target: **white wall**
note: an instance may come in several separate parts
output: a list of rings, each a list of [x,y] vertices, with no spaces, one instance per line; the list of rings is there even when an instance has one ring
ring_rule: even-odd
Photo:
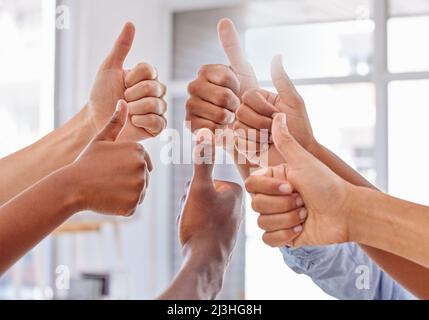
[[[134,22],[137,30],[135,42],[125,67],[130,68],[140,61],[148,61],[159,69],[160,79],[165,81],[168,74],[168,47],[169,41],[168,32],[169,18],[163,14],[162,3],[156,0],[129,0],[125,1],[109,0],[64,0],[71,10],[71,29],[57,32],[57,95],[56,99],[57,123],[62,123],[76,112],[86,103],[90,89],[98,67],[111,48],[124,23],[130,21]],[[125,235],[125,261],[129,272],[131,287],[131,298],[141,299],[152,298],[166,286],[171,275],[169,260],[171,252],[169,247],[171,235],[156,227],[164,225],[167,218],[168,196],[154,190],[162,190],[162,186],[168,185],[168,169],[157,163],[158,147],[155,140],[144,145],[152,155],[156,167],[151,179],[151,184],[145,203],[137,213],[137,217],[125,224],[122,230]],[[59,252],[71,249],[60,245]]]

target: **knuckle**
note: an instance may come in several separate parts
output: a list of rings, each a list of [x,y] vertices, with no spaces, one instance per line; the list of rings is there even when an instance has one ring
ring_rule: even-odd
[[[205,76],[210,73],[213,69],[214,66],[209,64],[208,64],[201,66],[198,72],[198,75],[201,76]]]
[[[140,158],[139,157],[138,166],[140,169],[140,170],[144,172],[147,168],[147,162],[144,160],[146,159]]]
[[[131,217],[135,215],[136,211],[135,207],[134,209],[131,210],[124,215],[126,217]]]
[[[142,178],[138,180],[137,185],[138,190],[140,191],[144,190],[146,182],[144,178]]]
[[[246,112],[245,111],[245,107],[244,105],[240,105],[236,111],[236,115],[237,119],[242,120],[243,120],[243,116],[244,116]]]
[[[266,226],[265,224],[265,220],[263,216],[261,215],[260,215],[257,220],[257,224],[259,228],[264,230]]]
[[[245,187],[248,192],[252,193],[254,190],[253,185],[254,187],[254,177],[253,176],[249,177],[249,178],[245,180]],[[254,195],[253,199],[256,199],[254,198],[258,195]]]
[[[220,85],[226,86],[230,86],[233,81],[233,79],[231,75],[228,71],[227,69],[223,69],[219,76],[219,81]]]
[[[186,112],[188,113],[192,113],[194,106],[193,98],[192,97],[188,99],[185,104]]]
[[[271,247],[273,247],[273,244],[268,233],[265,232],[262,237],[262,241],[267,245]]]
[[[134,145],[135,150],[140,153],[144,153],[145,151],[145,150],[142,144],[135,142]]]
[[[137,69],[139,69],[142,73],[152,75],[153,68],[150,64],[143,62],[141,62],[137,64]]]
[[[187,89],[189,94],[192,96],[195,95],[197,95],[198,91],[199,84],[198,80],[193,80],[195,81],[190,82]]]
[[[229,91],[228,89],[224,89],[220,91],[217,96],[217,101],[218,105],[223,106],[228,106],[232,104],[232,99],[233,101],[232,95]]]
[[[212,113],[212,120],[218,123],[221,123],[225,121],[226,116],[225,112],[220,110],[217,110]]]
[[[248,90],[243,94],[242,98],[243,102],[247,104],[258,91],[257,89],[253,88]]]
[[[252,200],[252,209],[257,212],[262,212],[264,211],[264,207],[262,201],[262,195],[258,194],[255,194]]]

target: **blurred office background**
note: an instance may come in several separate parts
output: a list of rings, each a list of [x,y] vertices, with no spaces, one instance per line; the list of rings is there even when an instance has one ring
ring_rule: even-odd
[[[286,67],[306,101],[316,137],[378,186],[396,196],[427,204],[429,200],[426,183],[429,179],[427,138],[429,134],[429,44],[425,36],[429,29],[429,0],[297,0],[269,1],[211,0],[63,0],[0,0],[0,153],[2,157],[31,143],[68,119],[84,105],[99,64],[109,51],[124,22],[133,21],[137,28],[136,41],[127,61],[128,68],[143,60],[154,64],[160,72],[160,79],[169,85],[169,127],[182,131],[187,83],[194,78],[201,64],[226,62],[217,40],[216,23],[221,17],[229,17],[236,22],[248,57],[255,69],[263,87],[271,88],[269,69],[272,55],[282,53]],[[153,299],[166,287],[180,265],[180,252],[177,241],[176,218],[179,212],[179,203],[192,172],[190,165],[172,165],[159,163],[159,154],[166,141],[166,136],[145,143],[156,165],[145,202],[136,216],[128,220],[113,220],[82,213],[38,246],[0,279],[0,299],[98,298]],[[240,240],[227,276],[221,298],[230,299],[331,299],[305,276],[296,274],[285,266],[279,251],[264,246],[255,218],[247,200],[247,213]],[[217,168],[217,177],[238,180],[233,166],[225,165]],[[189,154],[191,146],[185,145],[182,156]],[[58,16],[66,18],[65,24],[58,25]]]

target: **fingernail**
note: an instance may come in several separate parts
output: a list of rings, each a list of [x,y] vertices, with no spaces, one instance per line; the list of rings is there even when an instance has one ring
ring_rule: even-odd
[[[299,225],[295,227],[294,226],[293,230],[295,233],[299,233],[302,232],[303,228],[302,225]]]
[[[118,101],[118,102],[116,106],[115,112],[119,112],[121,110],[122,106],[122,100]]]
[[[226,112],[225,110],[225,122],[228,124],[230,124],[234,122],[235,118],[235,113],[230,112]]]
[[[274,112],[276,113],[273,113],[271,117],[274,119],[277,115],[278,114],[280,113],[278,112]]]
[[[307,211],[304,207],[303,209],[301,209],[299,213],[299,217],[303,220],[307,217]]]
[[[297,207],[302,207],[304,203],[302,197],[300,196],[299,195],[296,199],[296,203]]]
[[[283,184],[279,186],[279,191],[284,194],[290,194],[292,191],[292,189],[290,185],[286,183],[287,184]]]
[[[287,117],[285,113],[281,113],[280,116],[281,114],[281,124],[282,128],[287,129]]]

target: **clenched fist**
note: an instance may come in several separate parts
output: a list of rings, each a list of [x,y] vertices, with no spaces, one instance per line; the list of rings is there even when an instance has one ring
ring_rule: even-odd
[[[293,192],[293,188],[287,180],[286,170],[282,164],[278,166],[266,168],[256,172],[246,180],[246,188],[248,192],[252,194],[252,207],[254,211],[260,213],[258,220],[258,226],[265,231],[263,237],[263,241],[270,246],[282,246],[291,245],[294,239],[298,237],[302,230],[302,225],[305,221],[307,216],[307,210],[304,206],[303,198],[297,193]]]
[[[184,206],[180,221],[179,233],[181,242],[183,246],[191,244],[196,246],[204,244],[208,247],[218,247],[221,251],[227,255],[231,254],[236,242],[238,231],[243,218],[242,190],[240,186],[234,183],[225,181],[213,180],[212,175],[214,166],[215,148],[214,135],[207,129],[203,129],[198,132],[198,141],[194,153],[194,174]]]
[[[307,218],[302,227],[298,229],[299,233],[290,238],[290,232],[283,231],[275,233],[265,237],[265,242],[274,247],[281,246],[288,244],[292,246],[319,245],[326,245],[350,241],[349,227],[350,221],[350,214],[355,206],[352,195],[356,194],[356,187],[350,184],[338,176],[301,146],[291,134],[288,128],[285,114],[278,114],[275,118],[273,124],[273,139],[276,148],[284,159],[285,164],[280,165],[276,170],[283,170],[286,178],[283,182],[263,176],[255,176],[249,179],[246,186],[249,192],[255,193],[255,197],[280,196],[285,189],[284,185],[290,185],[288,192],[293,189],[301,196],[306,209]],[[270,209],[273,203],[259,202],[258,211],[265,212]],[[283,201],[287,201],[285,196]]]
[[[158,135],[166,126],[166,119],[164,115],[167,110],[167,104],[163,98],[166,92],[166,87],[158,81],[157,71],[150,65],[146,63],[140,63],[131,70],[124,70],[123,65],[132,45],[135,33],[134,24],[126,23],[111,52],[102,64],[97,74],[95,82],[93,86],[88,104],[88,108],[94,125],[96,130],[100,130],[108,120],[113,112],[117,101],[123,99],[128,102],[129,112],[129,120],[121,135],[120,140],[138,141],[150,138]]]
[[[137,205],[143,201],[149,178],[149,172],[153,169],[149,157],[142,145],[136,142],[125,142],[117,141],[118,137],[126,126],[128,115],[127,105],[125,101],[120,101],[117,106],[117,110],[103,129],[99,132],[76,160],[69,167],[73,174],[78,189],[79,209],[95,211],[101,213],[128,216],[135,212]]]
[[[239,137],[237,145],[237,149],[240,153],[245,154],[250,162],[261,157],[267,154],[268,164],[274,166],[281,164],[284,160],[273,144],[271,129],[274,116],[278,113],[285,113],[287,116],[288,125],[292,134],[301,145],[307,150],[312,153],[318,145],[314,137],[313,133],[304,102],[286,73],[282,64],[282,60],[280,56],[276,56],[273,60],[271,73],[273,83],[279,94],[270,92],[266,90],[256,88],[248,90],[243,96],[242,103],[236,112],[237,117],[237,121],[234,125],[234,129]],[[253,129],[259,131],[264,130],[269,133],[269,137],[261,145],[260,134],[253,135],[248,133]]]
[[[190,96],[186,104],[186,120],[190,122],[192,133],[202,128],[209,128],[213,133],[217,129],[227,130],[232,128],[236,119],[235,114],[240,104],[243,93],[250,89],[259,86],[252,67],[246,60],[240,46],[239,36],[232,22],[227,19],[222,19],[218,25],[218,31],[220,42],[231,65],[214,64],[201,66],[197,79],[190,83],[188,89]]]

